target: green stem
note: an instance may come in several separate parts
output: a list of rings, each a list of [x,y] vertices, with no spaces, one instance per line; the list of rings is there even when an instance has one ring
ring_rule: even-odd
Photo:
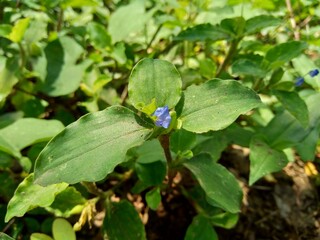
[[[174,177],[175,177],[176,173],[176,171],[171,168],[172,162],[173,161],[172,156],[170,150],[170,140],[169,135],[166,134],[164,135],[159,136],[159,140],[162,147],[164,151],[167,162],[168,170],[168,189],[171,189]]]
[[[95,183],[91,182],[81,182],[82,185],[86,188],[88,192],[102,198],[105,198],[105,194],[102,190],[97,187]]]
[[[24,49],[21,43],[18,43],[18,45],[19,47],[21,60],[20,65],[21,70],[25,67],[26,63],[26,54]]]
[[[148,44],[147,43],[146,51],[150,48],[153,42],[160,31],[163,25],[162,23],[160,26],[159,24],[159,26],[152,37]]]
[[[226,56],[226,57],[223,62],[219,67],[216,73],[216,77],[219,77],[223,71],[227,68],[234,55],[236,54],[238,45],[240,41],[240,39],[234,39],[231,43],[231,45]]]
[[[64,12],[62,8],[60,8],[58,18],[57,26],[56,30],[57,32],[61,31],[63,20],[64,16]]]

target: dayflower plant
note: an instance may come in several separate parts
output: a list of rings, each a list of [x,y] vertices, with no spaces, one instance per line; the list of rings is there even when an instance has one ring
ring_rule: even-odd
[[[169,126],[171,121],[171,117],[170,115],[168,106],[163,106],[165,107],[158,107],[154,113],[152,115],[157,117],[156,122],[155,121],[156,126],[166,128],[166,130]]]
[[[310,77],[314,77],[318,75],[319,74],[319,70],[318,69],[314,69],[310,71],[302,77],[300,76],[296,78],[295,86],[299,87],[300,86],[304,83],[305,79],[304,80],[304,76],[309,75]]]

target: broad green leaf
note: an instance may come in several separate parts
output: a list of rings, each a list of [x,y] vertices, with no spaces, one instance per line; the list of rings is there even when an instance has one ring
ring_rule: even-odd
[[[10,125],[0,130],[0,137],[10,142],[10,144],[17,148],[17,149],[21,150],[26,147],[38,142],[48,141],[57,134],[64,129],[63,125],[60,121],[56,120],[47,120],[31,118],[21,118]]]
[[[155,162],[160,160],[161,161],[165,161],[165,157],[163,149],[160,144],[160,142],[156,139],[152,139],[154,140],[147,141],[142,145],[138,147],[137,147],[136,151],[138,156],[137,158],[137,162],[143,164]]]
[[[203,152],[210,154],[213,160],[216,161],[220,158],[222,152],[225,150],[229,143],[227,136],[224,131],[216,131],[211,134],[211,136],[204,136],[198,135],[197,138],[197,145],[192,150],[196,156],[196,154],[205,153]]]
[[[314,128],[305,139],[296,146],[295,147],[302,160],[307,161],[312,161],[315,159],[316,153],[317,144],[319,139],[319,130],[316,128]]]
[[[145,240],[146,238],[145,230],[138,213],[130,202],[124,200],[118,203],[112,203],[110,209],[107,208],[106,216],[104,220],[104,224],[103,224],[106,237],[104,238],[109,239],[126,240],[130,239],[139,240]]]
[[[35,180],[38,184],[45,185],[62,182],[75,183],[82,181],[87,181],[92,182],[101,180],[115,168],[119,164],[125,161],[125,155],[128,149],[142,144],[152,131],[144,126],[151,127],[132,111],[124,107],[118,106],[113,106],[101,111],[86,115],[68,126],[54,138],[49,143],[40,154],[35,165]]]
[[[302,126],[297,120],[296,118],[286,111],[277,114],[267,126],[260,131],[261,133],[266,139],[270,147],[281,150],[294,146],[298,143],[302,141],[308,134],[308,130],[305,130]]]
[[[21,119],[23,117],[24,113],[20,111],[16,111],[18,112],[8,112],[4,114],[3,113],[0,117],[0,129],[1,129],[13,123],[19,119]]]
[[[40,20],[32,20],[30,23],[30,25],[26,31],[24,36],[24,40],[29,44],[35,43],[47,37],[47,22],[44,21],[39,19]]]
[[[19,80],[16,76],[17,70],[18,72],[18,67],[17,62],[14,61],[10,59],[6,59],[5,57],[0,56],[0,107],[2,102],[4,102],[7,96],[11,92],[12,88]]]
[[[216,131],[225,128],[234,122],[240,114],[246,113],[261,104],[259,97],[255,92],[236,81],[230,80],[225,80],[215,79],[198,86],[193,85],[184,92],[184,106],[180,118],[182,122],[182,128],[192,132],[201,133],[212,130]]]
[[[318,106],[319,101],[320,103],[320,93],[316,93],[312,95],[305,99],[305,101],[308,107],[309,113],[309,124],[311,129],[314,128],[318,127],[318,126],[320,122],[320,112]]]
[[[95,22],[90,22],[87,27],[87,31],[90,39],[94,47],[98,49],[104,49],[109,46],[111,45],[111,38],[108,34],[106,30],[106,27],[99,23]]]
[[[234,213],[222,212],[224,213],[220,213],[213,216],[210,216],[210,220],[213,225],[227,229],[229,229],[234,228],[237,223],[239,219],[239,215],[238,213]]]
[[[8,204],[7,211],[5,218],[5,222],[8,222],[13,216],[21,217],[27,212],[37,207],[46,207],[51,205],[56,195],[64,190],[69,184],[63,183],[55,184],[45,187],[33,183],[34,178],[33,174],[31,174],[23,180],[19,185],[14,194],[14,195]]]
[[[252,139],[250,146],[250,168],[249,185],[253,185],[257,180],[266,175],[274,172],[279,171],[287,165],[288,160],[284,152],[272,148],[266,143],[257,137]]]
[[[195,143],[196,141],[196,134],[187,131],[183,129],[182,129],[175,131],[170,137],[170,147],[172,151],[176,153],[180,152],[181,153],[185,151],[190,150]]]
[[[154,13],[156,9],[152,9],[148,12],[145,11],[144,1],[140,0],[136,0],[125,6],[122,6],[116,9],[116,11],[111,15],[108,26],[108,31],[112,38],[113,43],[124,40],[128,39],[129,35],[143,30],[144,26]]]
[[[51,237],[45,234],[39,233],[33,233],[32,235],[31,233],[30,240],[53,240]]]
[[[222,28],[233,35],[233,38],[240,38],[244,37],[242,36],[244,31],[245,25],[245,19],[242,17],[236,17],[234,18],[227,18],[222,20],[220,25],[221,27]]]
[[[155,161],[157,162],[147,163],[148,164],[137,163],[135,164],[135,168],[138,176],[141,181],[148,186],[160,185],[164,179],[166,174],[166,163],[162,161]]]
[[[179,41],[183,40],[190,41],[207,41],[205,40],[215,41],[227,39],[231,38],[228,32],[219,26],[215,26],[210,24],[201,24],[187,29],[179,33],[179,34],[173,39]]]
[[[281,24],[282,22],[282,20],[273,16],[269,15],[260,15],[255,17],[254,17],[247,20],[246,22],[246,26],[245,30],[246,34],[252,34],[257,32],[264,28],[272,26],[277,26]]]
[[[14,240],[14,238],[12,238],[4,233],[0,232],[0,239],[3,240]]]
[[[5,37],[8,38],[10,33],[11,33],[12,29],[12,26],[8,24],[0,24],[0,35],[1,37]]]
[[[71,224],[66,220],[61,218],[57,218],[59,219],[55,219],[52,226],[52,231],[54,239],[55,240],[67,240],[65,239],[72,240],[76,240],[76,235],[73,229]]]
[[[146,194],[145,198],[148,205],[152,210],[156,210],[158,207],[161,201],[161,199],[160,188],[158,187],[154,189],[153,189],[146,193]]]
[[[17,21],[12,29],[11,33],[9,35],[9,39],[14,42],[16,43],[20,43],[22,40],[26,30],[28,28],[30,20],[29,18],[25,18]]]
[[[186,233],[184,240],[218,240],[218,236],[209,220],[203,216],[201,215],[196,215],[198,216],[194,217],[192,222],[189,226]]]
[[[0,134],[0,151],[2,151],[8,154],[17,158],[20,158],[21,156],[21,154],[18,148],[10,143],[9,141],[2,136]]]
[[[244,128],[235,123],[231,125],[226,129],[225,128],[225,133],[230,142],[244,147],[249,147],[251,139],[254,134],[254,132],[250,130]]]
[[[58,39],[51,42],[44,48],[45,57],[43,56],[39,59],[37,64],[34,66],[36,72],[39,72],[39,76],[45,79],[41,79],[42,81],[39,86],[40,90],[50,96],[59,96],[68,94],[74,92],[79,86],[85,71],[87,62],[83,62],[80,64],[76,64],[76,63],[84,50],[76,41],[69,37],[63,36]]]
[[[272,92],[278,99],[281,102],[285,109],[289,111],[301,124],[304,128],[307,128],[309,124],[309,114],[307,106],[305,102],[300,97],[297,92],[279,91],[272,91]]]
[[[232,70],[233,74],[244,75],[248,75],[262,78],[266,76],[267,72],[264,68],[263,68],[256,62],[249,59],[240,59],[236,61],[235,61],[232,66]]]
[[[307,44],[305,42],[297,41],[293,41],[289,42],[283,43],[277,45],[269,50],[266,54],[266,59],[270,62],[272,67],[275,68],[279,67],[284,64],[288,62],[294,58],[299,56],[302,52],[304,50],[307,48]]]
[[[199,154],[191,159],[184,162],[183,165],[189,169],[194,175],[205,192],[207,197],[210,201],[215,203],[225,210],[234,213],[239,212],[242,199],[242,191],[235,177],[225,168],[211,159],[210,155],[206,154]]]
[[[88,6],[98,6],[98,5],[97,1],[93,0],[63,0],[61,6],[64,8],[72,7],[75,8],[80,8]]]
[[[150,104],[155,100],[156,106],[161,107],[167,105],[170,109],[174,107],[178,102],[180,98],[181,92],[182,83],[180,75],[174,65],[166,61],[162,60],[154,59],[142,59],[133,69],[129,81],[128,91],[130,99],[133,105],[136,109],[140,110],[144,107]]]
[[[81,195],[82,194],[75,189],[77,188],[72,187],[68,187],[63,191],[56,196],[54,202],[48,207],[46,207],[46,210],[50,212],[54,213],[55,216],[59,217],[63,217],[67,218],[74,214],[80,214],[84,207],[85,207],[86,199]]]

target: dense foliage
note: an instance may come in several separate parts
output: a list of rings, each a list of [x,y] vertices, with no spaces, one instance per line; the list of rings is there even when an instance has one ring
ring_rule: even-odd
[[[165,239],[152,226],[164,211],[170,215],[171,204],[190,205],[192,209],[181,239],[219,239],[214,227],[230,229],[237,224],[244,192],[262,178],[283,169],[289,163],[298,159],[306,162],[315,160],[319,140],[320,114],[318,103],[320,99],[319,59],[320,43],[319,39],[320,5],[319,0],[221,0],[217,1],[151,0],[112,1],[108,0],[10,0],[0,2],[0,179],[0,218],[1,239],[81,239]],[[221,155],[235,147],[247,151],[250,162],[250,174],[244,179],[237,176],[236,171],[221,163]],[[184,199],[173,204],[171,199]]]

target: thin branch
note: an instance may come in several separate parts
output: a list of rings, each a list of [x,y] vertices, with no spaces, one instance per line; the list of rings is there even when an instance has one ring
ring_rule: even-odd
[[[286,3],[287,9],[289,13],[290,17],[290,21],[292,29],[293,29],[294,37],[295,40],[299,40],[300,38],[299,28],[296,23],[294,13],[292,7],[291,2],[290,0],[286,0]]]
[[[148,50],[151,46],[153,42],[162,28],[163,26],[163,24],[162,24],[160,25],[159,25],[157,29],[153,35],[146,48],[146,51],[148,51]]]
[[[236,39],[231,42],[231,45],[225,58],[223,62],[219,67],[216,73],[216,77],[219,77],[223,71],[225,71],[229,64],[235,54],[237,50],[238,44],[240,40],[241,39]]]

